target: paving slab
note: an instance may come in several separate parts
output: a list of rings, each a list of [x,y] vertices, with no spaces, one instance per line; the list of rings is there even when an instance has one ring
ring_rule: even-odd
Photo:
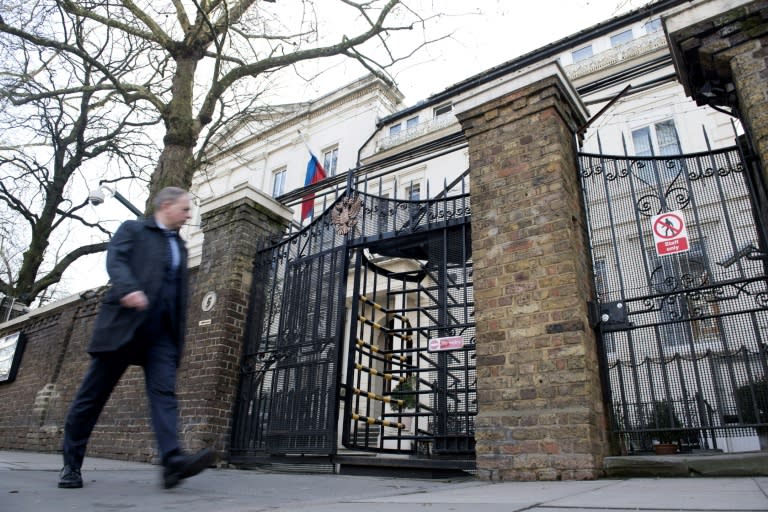
[[[412,512],[430,510],[445,512],[584,512],[604,511],[619,512],[639,511],[660,512],[768,512],[768,477],[736,477],[634,478],[552,482],[511,482],[493,483],[468,477],[442,480],[321,474],[282,473],[224,468],[210,469],[169,491],[160,487],[160,466],[87,457],[83,468],[84,489],[57,489],[60,455],[0,451],[0,512],[122,511],[135,512],[300,512]]]

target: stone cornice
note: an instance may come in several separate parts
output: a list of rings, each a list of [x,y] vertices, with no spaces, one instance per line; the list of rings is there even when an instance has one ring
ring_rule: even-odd
[[[291,115],[262,131],[253,134],[239,141],[232,145],[217,152],[209,157],[208,164],[212,164],[237,152],[259,140],[267,138],[281,132],[288,131],[294,126],[298,126],[331,112],[336,111],[346,104],[353,103],[361,98],[378,93],[383,93],[381,97],[385,98],[394,106],[401,102],[402,96],[398,90],[392,87],[388,87],[378,79],[374,79],[333,100],[327,102],[328,96],[307,104],[298,113]],[[361,83],[359,81],[349,86]]]
[[[567,76],[573,80],[592,74],[605,69],[618,67],[624,62],[656,52],[661,49],[666,49],[667,43],[663,31],[659,31],[634,40],[625,44],[599,53],[584,61],[569,65],[564,68]]]

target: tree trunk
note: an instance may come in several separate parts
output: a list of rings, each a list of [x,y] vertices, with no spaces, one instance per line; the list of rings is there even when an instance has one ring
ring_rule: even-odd
[[[144,213],[149,214],[153,211],[152,202],[158,191],[168,186],[180,187],[189,190],[194,173],[193,150],[203,125],[193,117],[193,92],[195,71],[203,50],[196,52],[190,51],[182,55],[174,56],[177,65],[172,86],[172,98],[162,115],[166,130],[163,140],[164,146],[157,165],[150,182],[150,193]]]

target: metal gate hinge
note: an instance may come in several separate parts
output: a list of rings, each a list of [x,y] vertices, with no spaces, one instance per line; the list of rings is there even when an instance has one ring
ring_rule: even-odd
[[[589,302],[590,320],[593,328],[599,328],[604,331],[625,330],[630,328],[632,324],[628,321],[628,317],[625,305],[623,301],[617,301],[613,302],[601,303]]]

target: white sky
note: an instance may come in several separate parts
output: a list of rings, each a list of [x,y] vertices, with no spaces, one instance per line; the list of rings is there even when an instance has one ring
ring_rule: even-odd
[[[405,95],[405,105],[411,105],[471,76],[613,17],[645,5],[650,0],[476,0],[469,2],[454,0],[417,0],[435,12],[444,13],[437,25],[430,29],[440,34],[452,33],[452,37],[429,47],[399,66],[393,72],[399,88]],[[59,289],[75,293],[106,284],[108,279],[105,269],[105,253],[82,258],[65,273]],[[326,70],[322,83],[304,84],[296,89],[298,97],[292,101],[305,101],[342,86],[363,74],[360,69],[348,63],[337,64],[328,69],[327,63],[322,63]],[[109,199],[95,210],[101,219],[133,218],[130,212],[115,200]],[[129,191],[120,191],[142,210],[146,194],[133,194]]]
[[[391,70],[401,91],[405,94],[405,105],[411,105],[469,77],[611,18],[647,4],[652,0],[476,0],[469,2],[454,0],[408,0],[408,4],[420,3],[428,11],[441,13],[440,19],[427,26],[430,36],[452,34],[450,38],[431,45]],[[320,61],[318,69],[326,68],[325,74],[313,84],[305,84],[298,101],[311,99],[346,84],[354,78],[363,74],[356,65],[347,60],[328,69],[328,61]],[[394,37],[412,43],[408,32],[398,32]],[[318,14],[333,18],[333,13],[324,11]],[[349,77],[338,82],[337,76]]]
[[[608,19],[647,4],[649,0],[477,0],[470,2],[443,0],[435,3],[441,7],[441,11],[453,15],[443,23],[452,27],[453,37],[428,50],[430,57],[416,56],[396,77],[399,87],[406,96],[406,104],[412,104],[469,77]],[[463,15],[467,5],[472,5],[476,14]]]

